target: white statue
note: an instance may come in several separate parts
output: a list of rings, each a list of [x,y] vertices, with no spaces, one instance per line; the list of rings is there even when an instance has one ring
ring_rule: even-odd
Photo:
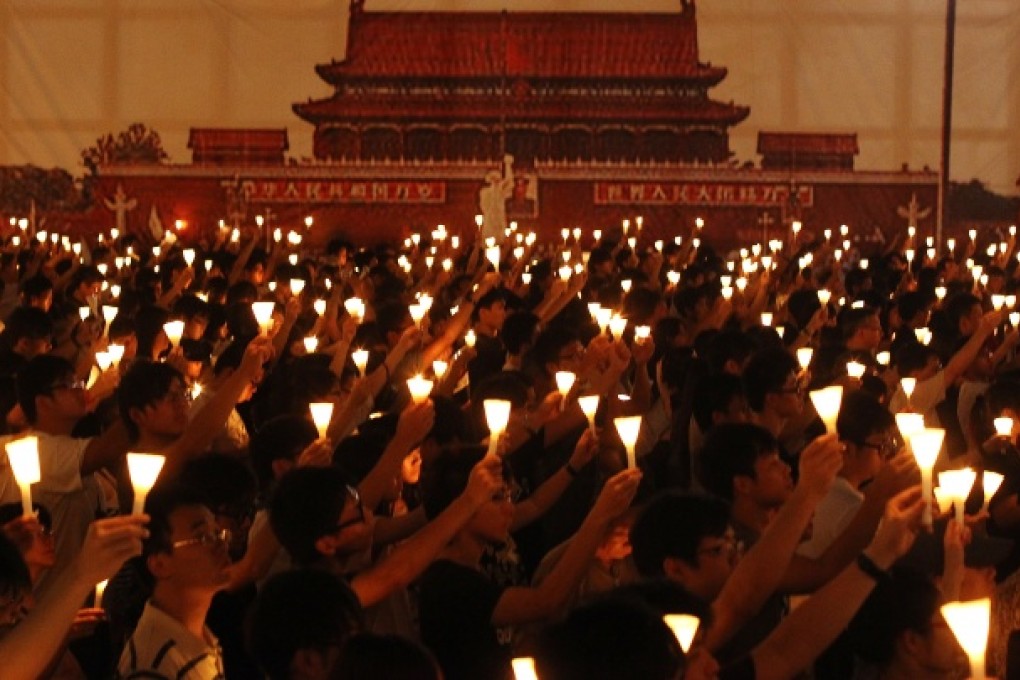
[[[490,237],[495,238],[497,243],[501,243],[504,239],[507,226],[506,201],[512,196],[514,185],[514,179],[512,166],[514,159],[512,155],[505,155],[502,172],[498,170],[489,171],[485,176],[486,186],[479,191],[479,198],[480,208],[483,219],[480,236],[483,239]]]
[[[120,234],[127,234],[126,217],[127,212],[133,210],[137,205],[137,199],[128,199],[122,185],[118,183],[113,201],[104,197],[103,201],[106,207],[115,213],[116,219],[115,225]]]

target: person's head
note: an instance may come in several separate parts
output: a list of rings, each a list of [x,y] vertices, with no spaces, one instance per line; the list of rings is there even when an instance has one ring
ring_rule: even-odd
[[[278,539],[296,564],[308,566],[332,559],[340,559],[367,549],[371,545],[373,516],[369,508],[364,507],[358,493],[341,470],[331,467],[301,467],[287,472],[279,481],[270,501],[269,512],[270,523]]]
[[[168,312],[162,308],[154,306],[147,306],[140,309],[134,320],[135,334],[137,341],[137,356],[147,360],[156,360],[165,352],[170,349],[170,341],[165,331],[164,326],[170,319]]]
[[[230,536],[228,531],[220,529],[204,495],[192,488],[179,483],[157,486],[146,497],[145,510],[150,517],[149,536],[143,543],[143,555],[148,569],[155,581],[157,592],[163,589],[175,595],[193,594],[209,598],[228,584],[231,561],[228,550]]]
[[[181,435],[187,426],[188,401],[182,376],[177,370],[167,364],[144,361],[135,361],[122,377],[117,392],[118,405],[122,419],[132,440],[136,440],[142,435],[172,439]]]
[[[641,576],[647,579],[666,578],[681,585],[689,592],[706,602],[711,602],[721,591],[734,566],[736,554],[736,545],[729,523],[729,508],[725,501],[713,497],[688,493],[668,492],[656,497],[641,511],[630,530],[630,538],[633,560]]]
[[[938,589],[930,578],[916,571],[894,567],[890,572],[890,578],[879,581],[848,627],[855,651],[864,660],[882,670],[896,667],[908,677],[952,677],[949,673],[960,669],[962,651],[940,612],[941,597]]]
[[[715,426],[724,423],[732,423],[749,422],[750,413],[743,381],[740,377],[728,374],[710,374],[702,377],[697,390],[698,397],[693,404],[693,416],[702,432],[707,432]]]
[[[414,324],[406,305],[402,302],[389,302],[379,306],[376,310],[376,326],[378,330],[380,341],[390,347],[394,347],[404,332]]]
[[[53,324],[48,314],[42,310],[35,307],[18,307],[6,319],[5,324],[1,338],[6,346],[24,359],[29,360],[39,355],[50,351],[52,346]]]
[[[318,438],[317,430],[313,423],[306,417],[293,414],[283,414],[275,417],[265,422],[250,438],[249,449],[254,471],[260,487],[265,493],[271,488],[276,480],[292,469],[300,453]]]
[[[896,430],[893,416],[872,394],[862,391],[846,393],[842,400],[837,420],[837,431],[841,442],[845,445],[844,464],[840,474],[858,484],[874,477],[889,458],[898,452],[899,445],[893,434]]]
[[[752,410],[758,413],[768,412],[784,418],[794,417],[803,410],[803,400],[800,385],[797,378],[798,364],[795,358],[784,348],[769,348],[760,351],[752,356],[743,373],[748,403]]]
[[[421,480],[422,500],[426,516],[434,518],[444,511],[466,488],[472,467],[484,456],[484,451],[480,446],[449,451],[445,451],[423,469]],[[509,476],[504,473],[505,484],[503,490],[495,494],[491,500],[478,508],[470,520],[460,531],[482,544],[499,544],[507,540],[514,513],[513,496],[509,486]]]
[[[533,344],[540,319],[530,311],[517,311],[507,316],[503,322],[501,338],[509,354],[514,355],[520,355],[527,351]]]
[[[68,284],[67,289],[76,302],[82,304],[86,303],[91,296],[97,296],[101,291],[101,287],[104,279],[96,267],[90,266],[82,266],[73,274]]]
[[[89,404],[85,382],[76,378],[73,365],[66,359],[52,355],[44,354],[31,359],[17,374],[17,384],[18,402],[29,424],[36,424],[41,414],[47,422],[58,420],[73,424],[87,414]]]
[[[288,680],[292,678],[327,680],[345,642],[364,626],[362,609],[356,595],[344,581],[329,571],[318,569],[298,569],[279,574],[271,578],[260,591],[251,615],[249,633],[249,649],[270,680]]]
[[[42,274],[37,274],[22,281],[20,289],[21,301],[24,306],[36,308],[45,312],[49,312],[53,299],[53,285],[50,279],[46,276]]]
[[[576,333],[561,326],[551,327],[540,332],[528,357],[529,362],[538,370],[548,376],[553,376],[558,371],[578,371],[583,358],[585,349]]]
[[[851,351],[874,351],[882,341],[883,334],[881,322],[877,311],[868,307],[845,309],[841,317],[840,322],[846,346]]]
[[[919,291],[909,291],[896,298],[896,310],[902,324],[910,328],[921,328],[927,325],[928,321],[930,304],[929,299],[925,294]]]
[[[744,501],[762,508],[776,508],[786,500],[793,486],[790,467],[780,458],[777,441],[769,431],[757,425],[745,423],[719,425],[709,432],[699,455],[700,478],[705,488],[719,497],[733,502]]]
[[[360,680],[371,677],[375,680],[440,680],[443,675],[437,662],[429,650],[412,640],[396,635],[380,635],[369,633],[360,633],[349,638],[344,645],[330,680]]]
[[[0,628],[5,628],[21,621],[25,613],[25,599],[30,595],[32,587],[30,572],[17,545],[1,531],[0,534]]]
[[[222,454],[208,454],[191,460],[184,464],[178,477],[178,481],[202,494],[213,512],[217,526],[230,531],[232,536],[230,550],[232,558],[239,559],[243,556],[253,515],[256,490],[255,478],[246,464],[236,457]]]
[[[562,621],[551,624],[538,637],[534,656],[537,675],[544,680],[615,680],[619,678],[640,678],[644,680],[671,680],[678,677],[684,666],[684,656],[674,635],[665,623],[661,612],[636,598],[610,595],[574,608]]]
[[[3,527],[3,531],[16,545],[33,578],[41,571],[53,567],[56,563],[55,545],[51,513],[43,506],[33,502],[35,521],[29,522],[18,522],[24,513],[21,502],[0,505],[0,527]]]
[[[221,352],[216,361],[213,374],[219,379],[225,379],[240,367],[248,345],[248,341],[242,340],[235,340]],[[259,369],[243,390],[237,402],[242,403],[251,399],[263,377],[263,371]]]
[[[740,376],[755,350],[754,344],[747,334],[740,331],[729,330],[719,332],[713,335],[710,342],[705,345],[704,357],[713,372],[726,375]]]
[[[499,332],[502,328],[506,315],[506,300],[504,292],[500,289],[494,289],[489,291],[479,299],[475,307],[474,314],[478,326],[492,332]]]
[[[968,292],[960,292],[949,297],[945,301],[943,308],[948,328],[951,332],[962,337],[970,337],[977,329],[982,317],[982,308],[980,299]]]
[[[181,319],[185,322],[182,338],[198,340],[203,337],[210,318],[209,304],[197,296],[188,294],[182,296],[174,303],[172,312],[174,317]]]

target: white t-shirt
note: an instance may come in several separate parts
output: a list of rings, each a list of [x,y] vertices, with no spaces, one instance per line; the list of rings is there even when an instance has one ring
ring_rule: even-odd
[[[90,524],[103,510],[103,493],[93,474],[83,477],[81,471],[85,450],[92,440],[35,431],[1,438],[0,444],[29,435],[37,436],[41,478],[39,482],[31,486],[32,500],[48,509],[52,517],[52,527],[55,539],[56,567],[48,571],[34,588],[38,597],[46,591],[61,568],[69,564],[79,552]],[[20,502],[21,495],[4,452],[3,464],[0,468],[0,502]]]
[[[811,537],[797,548],[797,554],[813,559],[821,556],[850,523],[862,505],[864,498],[863,493],[854,488],[845,478],[837,476],[828,493],[816,508],[812,523]]]
[[[908,404],[911,411],[922,414],[927,427],[939,427],[940,422],[935,408],[946,398],[945,371],[941,370],[928,380],[917,382],[909,401],[909,403],[900,383],[889,401],[889,412],[894,413],[908,410]]]

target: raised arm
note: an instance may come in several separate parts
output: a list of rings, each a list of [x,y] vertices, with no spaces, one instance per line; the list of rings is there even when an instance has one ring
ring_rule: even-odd
[[[95,522],[90,526],[81,552],[68,569],[64,569],[49,592],[29,614],[25,620],[10,630],[0,641],[0,667],[6,680],[33,680],[40,676],[65,642],[69,631],[82,602],[87,598],[96,583],[113,575],[125,561],[141,552],[141,541],[147,532],[142,525],[149,520],[147,516],[121,516]]]
[[[588,429],[584,431],[567,463],[547,479],[526,499],[515,505],[511,531],[517,531],[544,515],[568,488],[579,471],[591,462],[598,450],[598,441]]]
[[[481,505],[490,501],[502,483],[501,461],[495,457],[486,457],[473,468],[465,491],[441,513],[411,537],[398,545],[392,552],[368,569],[355,575],[350,584],[364,608],[377,603],[399,588],[406,586],[419,576],[470,519]]]
[[[798,485],[770,523],[760,539],[740,561],[711,607],[713,615],[712,623],[706,634],[705,643],[710,650],[717,650],[758,611],[777,588],[818,504],[826,494],[842,463],[841,447],[835,435],[826,435],[815,440],[805,448],[800,457],[800,476]]]
[[[800,673],[831,644],[846,626],[875,586],[876,575],[864,571],[859,562],[846,567],[840,574],[792,612],[751,654],[757,680],[784,680]],[[918,532],[923,506],[919,487],[912,487],[892,499],[887,506],[880,527],[863,554],[865,564],[869,563],[881,570],[886,570],[910,548]]]
[[[390,441],[379,460],[362,480],[357,489],[364,504],[371,509],[377,507],[393,484],[394,478],[399,475],[404,458],[426,437],[431,430],[435,419],[435,409],[430,400],[420,404],[409,404],[400,415],[395,434]]]
[[[493,612],[491,622],[493,626],[504,626],[542,620],[561,610],[584,572],[611,522],[628,508],[637,490],[641,477],[640,471],[628,468],[608,480],[599,497],[579,529],[571,539],[561,558],[541,584],[535,587],[512,587],[503,591]]]
[[[986,313],[975,331],[966,342],[950,359],[943,370],[946,387],[951,386],[958,378],[962,376],[976,359],[990,336],[1002,321],[1003,315],[1001,310]]]

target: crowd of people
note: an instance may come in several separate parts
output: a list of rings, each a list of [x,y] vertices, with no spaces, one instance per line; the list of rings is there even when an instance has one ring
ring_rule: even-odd
[[[157,244],[116,230],[73,239],[12,221],[1,225],[0,446],[35,435],[41,472],[27,514],[13,467],[0,455],[0,674],[5,678],[213,678],[518,680],[819,678],[948,679],[966,677],[970,665],[939,610],[945,602],[992,599],[987,672],[1003,678],[1020,673],[1020,552],[1012,538],[1020,529],[1020,391],[1016,235],[961,239],[938,250],[910,231],[879,251],[846,235],[801,231],[730,253],[713,250],[710,226],[656,241],[629,224],[592,235],[566,231],[545,241],[511,228],[500,242],[438,229],[370,248],[337,238],[320,248],[302,247],[303,230],[217,228],[195,240],[169,235]],[[974,469],[967,500],[928,492],[896,415],[913,412],[945,435],[934,471]],[[127,453],[160,454],[165,464],[138,513]],[[839,417],[820,418],[810,391],[840,385]]]

